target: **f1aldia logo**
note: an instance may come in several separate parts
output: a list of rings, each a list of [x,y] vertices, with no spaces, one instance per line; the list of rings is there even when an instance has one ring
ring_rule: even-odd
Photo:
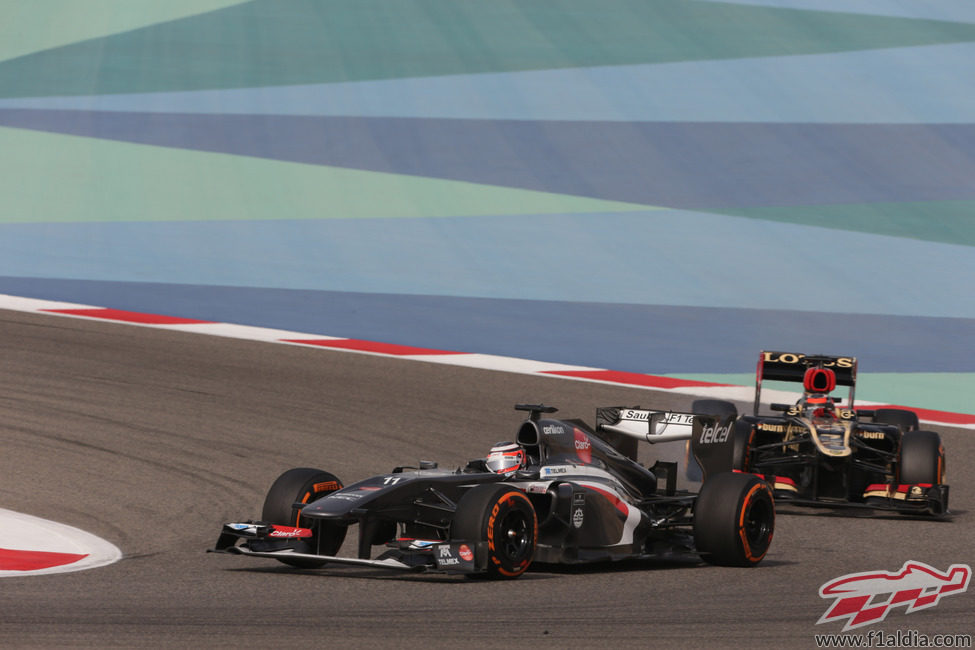
[[[820,598],[836,600],[816,623],[846,620],[842,632],[882,621],[893,608],[906,605],[905,614],[936,606],[943,596],[956,595],[966,591],[971,577],[971,566],[963,564],[952,564],[945,573],[919,561],[907,561],[898,572],[872,571],[845,575],[823,584],[819,591]]]

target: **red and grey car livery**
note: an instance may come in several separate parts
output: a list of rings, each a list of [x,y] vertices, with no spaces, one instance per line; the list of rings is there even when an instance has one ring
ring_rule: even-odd
[[[755,476],[725,472],[709,477],[698,494],[676,489],[677,464],[659,462],[648,468],[637,463],[631,442],[665,440],[667,413],[614,407],[598,410],[596,428],[581,421],[550,418],[556,409],[539,405],[517,405],[530,415],[520,426],[514,441],[527,457],[527,467],[508,473],[491,472],[482,458],[452,472],[422,460],[419,467],[401,467],[344,487],[335,476],[318,469],[300,468],[287,471],[270,487],[260,521],[225,524],[213,551],[275,559],[298,568],[314,568],[330,564],[352,564],[404,570],[433,571],[514,579],[533,563],[573,563],[691,555],[719,565],[755,566],[769,549],[774,527],[774,505],[771,489]],[[681,440],[714,425],[716,418],[703,415],[677,433]],[[348,529],[358,525],[358,547],[356,555],[338,555]],[[374,546],[383,549],[374,557]]]
[[[763,350],[757,366],[754,414],[738,416],[735,404],[716,400],[697,400],[693,407],[694,412],[736,417],[731,435],[735,443],[729,468],[759,474],[773,486],[777,501],[804,505],[857,507],[930,515],[943,515],[948,513],[948,486],[944,484],[945,451],[938,433],[919,429],[918,415],[906,409],[856,409],[853,402],[858,360],[849,356],[818,356]],[[762,381],[802,382],[804,392],[793,404],[770,403],[771,414],[760,413]],[[831,394],[836,386],[848,386],[849,393],[844,403]]]

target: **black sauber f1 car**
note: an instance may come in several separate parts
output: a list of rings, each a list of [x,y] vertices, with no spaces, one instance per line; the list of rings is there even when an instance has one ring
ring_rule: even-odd
[[[517,405],[516,409],[530,412],[512,442],[498,443],[487,458],[477,459],[456,470],[445,470],[426,460],[417,468],[403,466],[345,487],[332,473],[303,467],[287,471],[274,482],[266,497],[261,520],[225,524],[213,551],[275,559],[298,568],[316,568],[330,563],[503,578],[517,578],[533,563],[578,563],[637,558],[699,557],[712,564],[750,567],[760,562],[769,548],[774,529],[774,504],[771,488],[757,477],[729,471],[708,476],[698,494],[677,489],[677,462],[658,462],[648,469],[636,461],[637,443],[699,438],[730,450],[723,456],[712,449],[701,465],[726,464],[732,446],[713,439],[727,440],[732,420],[620,407],[598,408],[595,429],[581,421],[548,418],[557,409],[540,405]],[[358,557],[337,556],[351,525],[358,525]],[[374,546],[383,548],[374,558]]]
[[[760,475],[773,487],[777,502],[813,506],[842,506],[928,515],[945,515],[948,511],[948,486],[944,484],[945,451],[938,433],[919,429],[918,417],[912,410],[885,408],[870,410],[853,408],[858,360],[850,356],[807,356],[802,354],[762,351],[757,367],[754,414],[738,417],[735,404],[718,400],[695,400],[693,412],[736,417],[731,468]],[[771,414],[759,414],[762,380],[802,382],[804,391],[799,401],[791,404],[770,403]],[[836,386],[849,386],[848,401],[843,405],[830,394]]]

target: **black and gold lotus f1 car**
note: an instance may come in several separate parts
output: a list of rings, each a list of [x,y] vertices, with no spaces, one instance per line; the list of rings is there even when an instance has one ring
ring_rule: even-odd
[[[316,568],[332,564],[516,578],[533,563],[569,564],[640,558],[696,558],[717,565],[752,566],[760,562],[770,546],[774,525],[774,503],[770,486],[753,475],[714,471],[696,493],[677,489],[677,462],[659,462],[648,468],[635,461],[636,441],[655,442],[696,437],[714,439],[717,431],[727,432],[733,423],[710,416],[686,416],[633,408],[598,408],[595,428],[577,419],[554,419],[555,408],[538,405],[519,405],[515,408],[528,412],[513,441],[499,444],[490,456],[473,460],[457,470],[440,469],[435,462],[421,461],[418,467],[400,467],[346,486],[335,476],[319,469],[298,468],[287,471],[272,484],[265,501],[261,519],[226,523],[212,551],[273,559],[298,568]],[[358,547],[355,554],[339,554],[349,528],[357,527]]]
[[[851,356],[819,356],[763,350],[757,365],[754,413],[739,416],[733,403],[717,400],[695,400],[692,411],[736,418],[733,431],[734,447],[730,469],[761,475],[773,488],[777,502],[803,505],[863,508],[926,515],[948,514],[948,486],[944,484],[945,451],[938,433],[920,429],[918,417],[913,411],[893,408],[858,409],[853,405],[858,361]],[[801,383],[803,392],[794,403],[770,403],[771,413],[760,413],[762,380]],[[845,402],[831,394],[838,385],[848,387],[849,393]]]

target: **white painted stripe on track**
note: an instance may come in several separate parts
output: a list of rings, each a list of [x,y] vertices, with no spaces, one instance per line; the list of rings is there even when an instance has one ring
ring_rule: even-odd
[[[593,370],[588,367],[553,363],[478,353],[466,353],[451,355],[406,355],[410,360],[427,361],[441,364],[462,366],[474,368],[518,373],[523,374],[533,374],[547,372]]]
[[[97,309],[97,307],[72,303],[29,298],[0,294],[0,308],[18,311],[29,311],[29,312],[53,309]]]
[[[369,349],[315,345],[314,342],[328,342],[357,341],[347,338],[217,322],[169,323],[135,322],[88,314],[59,313],[51,310],[111,310],[101,307],[19,297],[0,294],[0,309],[6,309],[141,326],[260,341],[322,348],[337,351],[405,359],[523,374],[530,374],[571,380],[664,391],[690,396],[751,402],[754,398],[753,388],[715,384],[631,373],[630,378],[645,378],[648,382],[629,381],[620,374],[603,369],[476,353],[426,351],[413,354],[393,354]],[[975,430],[975,416],[916,409],[922,422]],[[787,391],[770,391],[763,391],[764,401],[786,402],[795,401],[795,394]],[[892,406],[874,402],[858,401],[858,407]],[[593,376],[578,377],[562,373],[583,372]],[[654,379],[663,380],[664,386],[653,384]],[[150,321],[153,315],[145,314]],[[375,344],[382,350],[383,344]],[[598,378],[605,373],[606,379]]]
[[[111,543],[81,529],[13,511],[0,508],[0,567],[16,565],[18,552],[29,554],[62,554],[73,557],[55,561],[55,565],[37,569],[17,570],[0,568],[0,577],[17,577],[72,572],[110,565],[123,557],[122,552]]]
[[[286,339],[301,338],[323,340],[339,340],[343,337],[333,337],[317,334],[299,333],[291,331],[225,323],[200,323],[196,324],[190,324],[159,326],[168,329],[214,335],[223,337],[270,342],[282,342]],[[106,319],[95,319],[104,321]]]

